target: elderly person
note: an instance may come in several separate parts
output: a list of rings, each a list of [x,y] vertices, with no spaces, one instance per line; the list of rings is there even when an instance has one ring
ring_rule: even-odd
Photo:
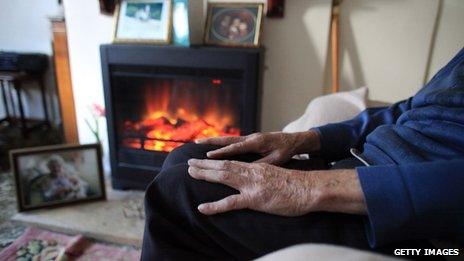
[[[255,134],[243,137],[224,137],[201,140],[194,144],[187,144],[171,152],[164,163],[162,170],[146,190],[146,223],[142,254],[142,260],[228,259],[251,259],[288,246],[303,243],[329,243],[393,254],[392,248],[433,248],[427,241],[435,238],[464,241],[464,48],[421,90],[413,97],[388,107],[368,109],[353,119],[294,134],[278,133]],[[291,156],[308,152],[312,157],[309,161],[297,162]],[[325,165],[320,159],[334,163]]]
[[[63,159],[63,158],[57,155],[53,155],[47,162],[46,166],[48,167],[49,172],[41,182],[41,186],[43,195],[45,201],[51,201],[69,199],[83,198],[87,196],[88,188],[88,184],[80,178],[78,176],[68,165]]]

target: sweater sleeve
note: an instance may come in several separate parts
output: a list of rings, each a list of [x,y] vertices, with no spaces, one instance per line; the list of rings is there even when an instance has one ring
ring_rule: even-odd
[[[372,248],[387,244],[412,239],[454,239],[464,243],[464,171],[464,159],[454,159],[456,160],[415,163],[404,165],[388,165],[356,168],[365,198],[368,214],[366,221],[367,237]]]
[[[355,148],[359,149],[365,141],[367,135],[380,125],[390,124],[394,124],[401,114],[411,108],[412,98],[405,100],[397,103],[389,107],[368,108],[352,119],[347,121],[325,125],[314,129],[319,132],[321,139],[321,147],[320,156],[328,160],[333,161],[339,160],[348,157],[350,148]]]

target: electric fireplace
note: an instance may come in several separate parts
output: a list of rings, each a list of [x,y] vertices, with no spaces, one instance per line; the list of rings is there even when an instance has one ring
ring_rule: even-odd
[[[144,189],[160,170],[162,164],[167,154],[177,147],[200,138],[208,137],[245,135],[257,131],[261,49],[246,49],[203,47],[194,47],[188,48],[165,46],[123,45],[101,45],[101,55],[111,161],[113,187],[119,189]]]

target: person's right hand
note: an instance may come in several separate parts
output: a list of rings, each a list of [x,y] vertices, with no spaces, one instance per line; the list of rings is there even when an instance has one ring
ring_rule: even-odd
[[[290,133],[275,132],[267,133],[256,133],[246,136],[229,136],[201,139],[196,141],[196,143],[223,146],[225,146],[216,150],[210,151],[206,154],[209,158],[218,159],[246,153],[257,153],[263,156],[262,158],[256,161],[257,162],[279,165],[284,163],[291,159],[294,155],[312,152],[319,150],[320,142],[318,133],[314,131],[306,131],[308,132]]]

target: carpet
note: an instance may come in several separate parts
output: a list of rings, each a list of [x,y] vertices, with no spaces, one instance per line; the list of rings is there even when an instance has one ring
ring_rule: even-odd
[[[73,236],[65,235],[31,227],[26,230],[18,239],[0,253],[0,260],[10,261],[11,260],[71,260],[102,260],[133,261],[140,259],[140,250],[130,249],[132,248],[106,245],[90,241],[81,235]]]
[[[5,172],[0,174],[0,238],[0,251],[5,247],[12,243],[13,241],[23,233],[26,227],[22,225],[14,223],[10,221],[11,217],[16,213],[16,197],[13,179],[11,173]]]

